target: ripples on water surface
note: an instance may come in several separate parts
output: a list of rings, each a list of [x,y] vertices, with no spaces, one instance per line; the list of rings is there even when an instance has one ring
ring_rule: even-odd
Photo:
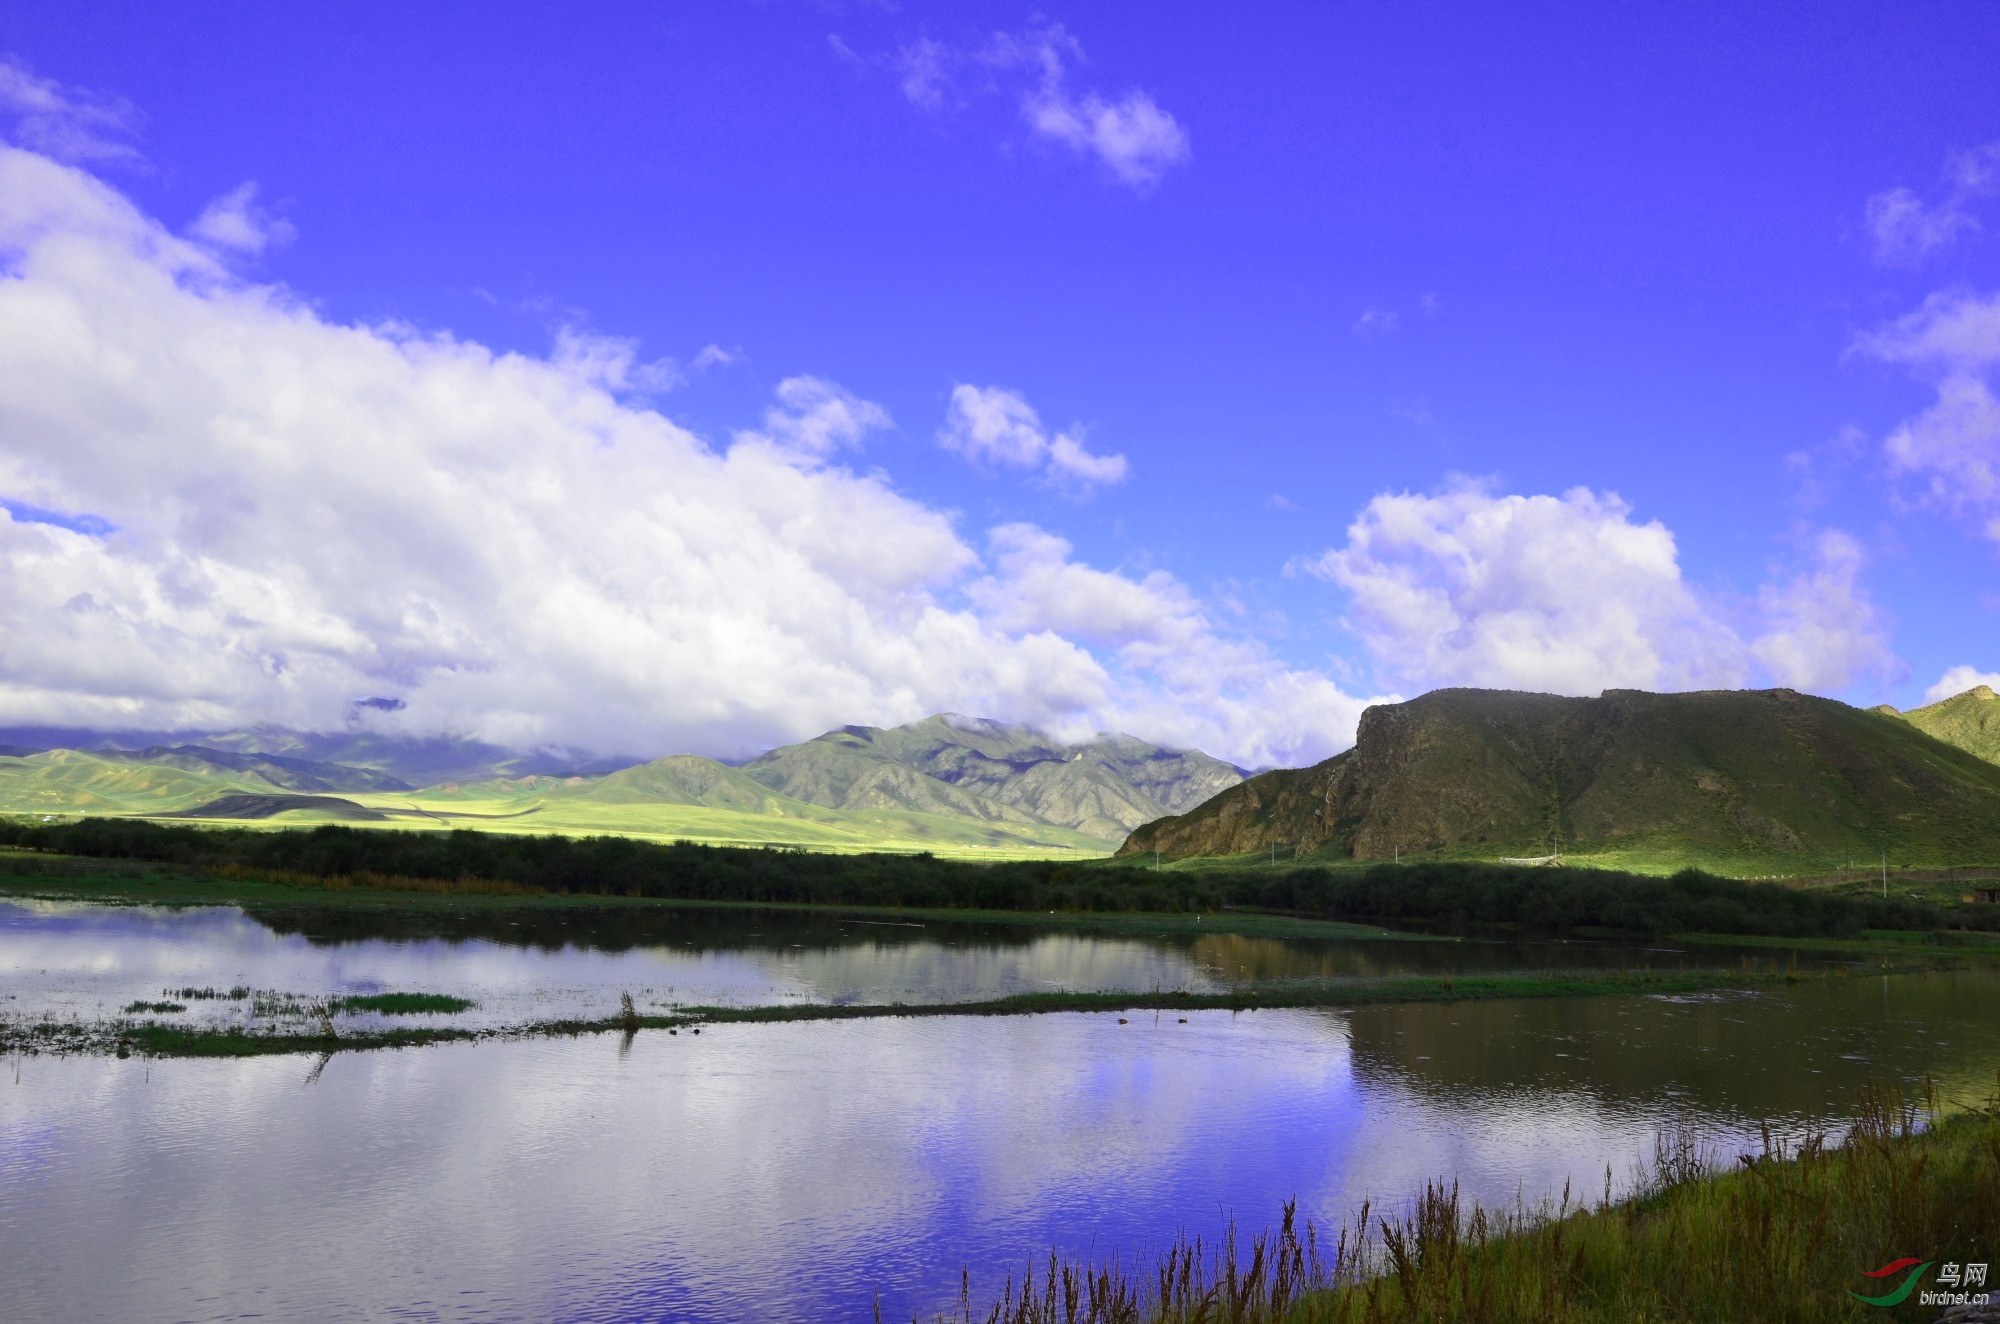
[[[695,1035],[492,1041],[409,1050],[232,1061],[30,1057],[8,1062],[0,1084],[0,1246],[10,1319],[307,1318],[867,1320],[877,1292],[891,1321],[946,1304],[970,1264],[977,1298],[1053,1246],[1078,1255],[1144,1254],[1182,1230],[1211,1234],[1228,1214],[1262,1226],[1292,1194],[1321,1221],[1338,1221],[1366,1195],[1403,1199],[1429,1177],[1455,1174],[1482,1201],[1536,1200],[1570,1182],[1595,1196],[1609,1163],[1622,1186],[1664,1117],[1692,1114],[1720,1138],[1746,1144],[1759,1119],[1795,1127],[1840,1112],[1865,1079],[1939,1072],[1948,1090],[1984,1094],[2000,1059],[1999,977],[1985,973],[1810,980],[1751,997],[1578,999],[1246,1013],[1082,1015],[715,1026]],[[114,940],[104,977],[217,983],[268,968],[278,987],[313,978],[421,987],[445,949],[452,978],[479,969],[482,989],[610,988],[645,965],[674,987],[884,998],[920,976],[845,947],[714,947],[674,953],[512,945],[487,938],[327,941],[204,910],[177,918],[216,929],[166,942],[142,971]],[[1117,984],[1133,969],[1184,983],[1202,958],[1169,942],[1016,935],[950,976],[983,993],[1099,967]],[[887,942],[884,954],[950,966],[950,943]],[[0,949],[11,990],[25,968],[18,929]],[[1348,960],[1308,945],[1297,962]],[[212,974],[186,966],[208,945]],[[576,972],[611,961],[603,981]]]

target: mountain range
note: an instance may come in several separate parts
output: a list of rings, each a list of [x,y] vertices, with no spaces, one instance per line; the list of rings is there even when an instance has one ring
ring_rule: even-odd
[[[769,752],[738,767],[686,753],[639,764],[514,753],[474,742],[300,733],[266,727],[157,744],[81,733],[13,732],[0,748],[0,810],[35,813],[121,813],[223,819],[475,822],[541,830],[614,831],[834,847],[880,844],[1107,853],[1139,823],[1187,809],[1243,778],[1243,770],[1198,752],[1168,750],[1117,734],[1066,744],[1025,726],[939,714],[895,729],[851,726]]]
[[[1862,709],[1785,690],[1662,694],[1610,690],[1596,699],[1451,689],[1366,712],[1355,748],[1318,765],[1255,775],[1199,752],[1169,750],[1118,734],[1065,743],[1026,726],[941,714],[900,727],[846,726],[735,765],[685,753],[642,763],[558,749],[524,753],[474,741],[259,728],[197,736],[0,730],[0,812],[130,814],[222,821],[344,821],[634,835],[834,849],[935,849],[975,855],[1058,853],[1222,857],[1256,854],[1337,858],[1582,856],[1637,868],[1699,863],[1734,872],[1825,868],[1883,857],[1928,864],[2000,860],[2000,696],[1984,685],[1916,710]]]
[[[1675,861],[1735,869],[1830,868],[1861,861],[1944,864],[2000,861],[2000,766],[1990,760],[2000,703],[1991,690],[1974,691],[1911,713],[1862,709],[1784,689],[1666,694],[1611,690],[1596,698],[1448,688],[1364,712],[1354,748],[1310,768],[1269,772],[1224,791],[1187,813],[1156,820],[1131,833],[1121,853],[1177,858],[1258,854],[1363,859],[1584,855],[1623,865]]]

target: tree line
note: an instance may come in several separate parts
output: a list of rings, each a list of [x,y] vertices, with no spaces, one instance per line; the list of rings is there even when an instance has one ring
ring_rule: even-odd
[[[51,854],[146,862],[209,875],[359,879],[367,875],[438,881],[482,881],[547,892],[740,902],[1024,911],[1191,913],[1253,909],[1313,918],[1452,928],[1515,926],[1538,933],[1598,928],[1648,934],[1691,932],[1780,937],[1844,937],[1870,929],[2000,928],[2000,908],[1947,909],[1917,901],[1836,895],[1726,879],[1691,870],[1666,878],[1590,869],[1540,869],[1479,862],[1431,862],[1358,868],[1156,870],[1114,861],[959,862],[906,854],[853,854],[639,841],[631,838],[359,829],[333,825],[282,831],[166,825],[142,820],[89,818],[69,823],[0,821],[0,844]]]

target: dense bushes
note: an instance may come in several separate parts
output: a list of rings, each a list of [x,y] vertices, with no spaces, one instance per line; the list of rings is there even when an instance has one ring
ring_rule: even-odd
[[[1852,935],[1865,928],[1932,929],[1976,918],[1921,903],[1835,896],[1685,872],[1667,879],[1583,869],[1535,869],[1476,863],[1433,863],[1351,869],[1159,871],[1110,862],[1029,861],[977,864],[889,854],[852,855],[646,842],[612,836],[579,839],[475,832],[407,832],[327,826],[298,832],[200,828],[121,819],[87,819],[71,824],[0,823],[0,843],[46,852],[177,865],[198,872],[344,878],[366,875],[449,881],[472,879],[547,891],[737,901],[1017,910],[1190,912],[1249,907],[1315,917],[1449,926],[1519,925],[1535,932],[1595,927],[1645,933],[1702,932],[1791,937]]]
[[[1313,915],[1354,916],[1463,926],[1517,923],[1538,932],[1594,927],[1649,933],[1696,932],[1777,936],[1851,936],[1866,928],[1923,929],[1942,927],[1949,921],[1939,908],[1916,902],[1844,897],[1724,879],[1689,870],[1667,879],[1587,869],[1537,869],[1475,863],[1428,863],[1339,872],[1305,868],[1233,890],[1240,903]]]

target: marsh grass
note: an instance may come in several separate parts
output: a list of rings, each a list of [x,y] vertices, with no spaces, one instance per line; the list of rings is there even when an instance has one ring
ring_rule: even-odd
[[[139,1000],[127,1004],[124,1009],[126,1015],[147,1013],[166,1014],[184,1012],[188,1008],[182,1003],[170,1001],[153,1001]]]
[[[427,1013],[452,1014],[467,1011],[477,1005],[470,1000],[450,995],[430,993],[389,992],[380,994],[349,996],[336,999],[330,1004],[332,1010],[346,1012],[370,1012],[389,1015],[423,1014]]]
[[[196,987],[190,986],[166,990],[169,995],[190,1001],[205,1000],[232,1000],[239,1001],[249,999],[253,992],[248,986],[238,985],[225,990],[219,990],[212,987]]]
[[[1150,992],[1061,992],[1020,994],[989,1000],[927,1004],[839,1004],[802,1002],[736,1007],[672,1005],[662,1014],[644,1014],[622,994],[617,1012],[604,1018],[559,1019],[477,1029],[428,1030],[429,1041],[494,1037],[549,1036],[685,1028],[709,1025],[839,1020],[1159,1011],[1254,1011],[1516,998],[1640,995],[1671,999],[1730,995],[1770,982],[1844,978],[1840,969],[1807,976],[1774,969],[1742,972],[1624,970],[1431,976],[1273,984],[1215,993],[1163,989]],[[450,1013],[475,1007],[472,1001],[439,994],[377,994],[314,1003],[294,993],[247,989],[254,1029],[188,1026],[147,1041],[143,1051],[172,1056],[232,1056],[405,1046],[412,1031],[335,1030],[330,1016],[335,1012]],[[33,1052],[108,1051],[118,1042],[117,1027],[80,1022],[27,1025],[0,1016],[0,1050]]]
[[[1636,1324],[1725,1320],[1767,1324],[1933,1317],[1918,1296],[1890,1311],[1858,1303],[1846,1289],[1879,1290],[1863,1273],[1900,1257],[1984,1262],[2000,1247],[2000,1101],[1944,1118],[1934,1095],[1912,1102],[1876,1084],[1863,1091],[1842,1144],[1816,1131],[1791,1144],[1764,1129],[1761,1151],[1724,1168],[1694,1130],[1671,1124],[1630,1198],[1596,1203],[1577,1202],[1567,1188],[1551,1207],[1493,1211],[1463,1202],[1456,1184],[1431,1183],[1403,1214],[1379,1214],[1367,1206],[1329,1242],[1287,1204],[1279,1228],[1243,1244],[1231,1228],[1215,1246],[1182,1239],[1148,1273],[1051,1261],[1003,1289],[989,1310],[975,1311],[967,1279],[956,1310],[937,1319],[962,1324],[1471,1324]]]

